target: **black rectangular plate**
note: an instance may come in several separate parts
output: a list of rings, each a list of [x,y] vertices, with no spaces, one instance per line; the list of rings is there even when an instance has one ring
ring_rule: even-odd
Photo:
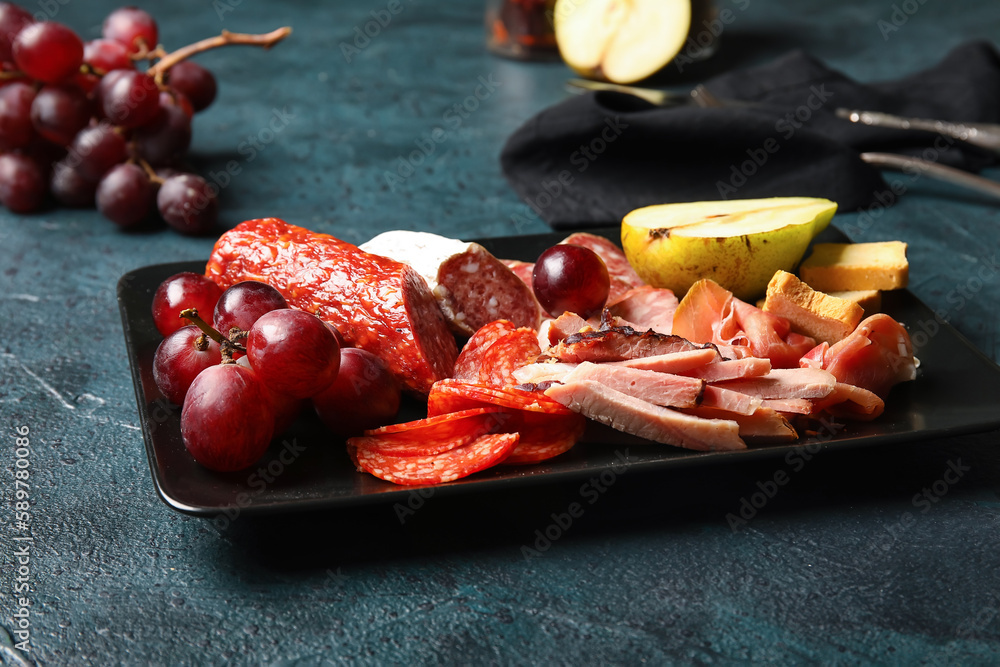
[[[780,456],[807,444],[818,450],[870,446],[957,435],[1000,428],[1000,368],[947,323],[936,320],[932,311],[906,290],[884,293],[883,310],[915,331],[937,331],[915,339],[920,365],[917,380],[895,386],[887,402],[885,413],[872,423],[848,423],[841,428],[798,440],[794,445],[760,447],[734,452],[694,452],[640,440],[594,424],[583,442],[564,455],[535,466],[501,466],[435,488],[436,495],[506,489],[525,484],[583,480],[605,469],[627,464],[630,470],[656,470],[692,465]],[[345,452],[343,441],[329,432],[312,414],[303,415],[290,431],[275,441],[256,467],[237,473],[219,474],[203,468],[188,455],[180,437],[180,407],[170,405],[156,388],[152,374],[153,356],[161,338],[152,321],[151,304],[154,292],[162,280],[180,271],[202,272],[206,262],[185,262],[142,267],[123,276],[118,284],[118,297],[147,455],[157,492],[170,507],[185,513],[210,516],[237,507],[241,513],[286,512],[405,500],[413,487],[398,486],[355,471]],[[532,261],[546,248],[561,240],[566,234],[552,233],[480,240],[496,256]],[[839,232],[830,228],[817,241],[845,241]],[[617,241],[618,228],[596,232]],[[405,407],[417,418],[422,407],[415,404]],[[627,460],[619,457],[628,448]]]

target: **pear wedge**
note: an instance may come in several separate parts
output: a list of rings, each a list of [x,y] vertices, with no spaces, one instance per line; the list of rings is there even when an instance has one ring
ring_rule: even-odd
[[[812,239],[827,227],[837,208],[837,204],[827,199],[800,197],[783,197],[763,199],[713,201],[657,205],[638,209],[626,215],[622,223],[622,245],[628,260],[642,279],[654,286],[670,288],[680,297],[698,280],[710,278],[744,300],[751,300],[763,294],[769,281],[777,270],[794,271]]]
[[[557,0],[553,13],[556,40],[565,63],[582,76],[621,84],[632,83],[647,78],[667,65],[685,46],[692,24],[692,0]]]

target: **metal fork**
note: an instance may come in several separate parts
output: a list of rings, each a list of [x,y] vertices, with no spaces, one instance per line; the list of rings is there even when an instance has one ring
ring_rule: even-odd
[[[1000,199],[1000,183],[962,170],[919,158],[889,153],[868,152],[859,154],[862,160],[876,168],[918,174],[957,185]],[[837,114],[855,122],[861,122],[905,129],[926,129],[939,132],[976,145],[1000,151],[1000,126],[985,124],[958,124],[922,119],[908,119],[872,112],[838,110]],[[670,106],[693,105],[705,108],[744,106],[755,106],[749,102],[719,98],[699,84],[686,93],[680,93],[616,84],[576,79],[570,79],[567,83],[567,89],[575,93],[581,93],[586,90],[608,90],[632,94],[660,106]],[[857,120],[851,114],[858,114]]]

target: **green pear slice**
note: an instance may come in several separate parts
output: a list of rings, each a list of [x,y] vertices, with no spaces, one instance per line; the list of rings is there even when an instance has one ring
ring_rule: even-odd
[[[667,65],[683,48],[689,33],[692,17],[691,0],[557,0],[554,10],[554,24],[556,40],[563,58],[568,65],[583,76],[602,79],[621,84],[631,83],[647,78]]]
[[[827,227],[837,208],[837,204],[827,199],[800,197],[717,201],[658,205],[638,209],[628,214],[622,222],[622,243],[626,256],[641,278],[652,285],[671,289],[681,297],[693,283],[705,278],[712,279],[742,299],[749,300],[763,294],[770,279],[777,270],[793,271],[802,258],[811,240]]]

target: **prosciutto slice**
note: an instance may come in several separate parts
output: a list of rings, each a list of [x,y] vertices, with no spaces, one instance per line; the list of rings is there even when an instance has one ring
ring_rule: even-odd
[[[798,366],[799,359],[816,345],[814,339],[791,332],[789,320],[763,311],[740,300],[713,281],[705,279],[697,282],[689,290],[675,312],[672,332],[697,343],[712,343],[746,349],[747,353],[730,358],[739,358],[750,356],[769,359],[775,368],[792,368]]]
[[[745,449],[746,445],[739,435],[739,426],[736,421],[720,419],[706,419],[649,403],[592,381],[581,381],[555,385],[546,390],[547,395],[572,410],[618,430],[653,441],[699,451],[724,451]]]
[[[822,368],[836,376],[837,381],[865,389],[884,400],[892,387],[897,383],[916,379],[916,364],[909,335],[903,326],[888,315],[880,313],[871,316],[860,322],[854,332],[832,346],[823,343],[810,350],[800,361],[801,367]]]
[[[665,334],[672,334],[673,319],[674,313],[678,305],[678,299],[671,290],[644,285],[629,290],[625,293],[614,303],[607,307],[607,313],[624,321],[638,331],[650,330]]]

